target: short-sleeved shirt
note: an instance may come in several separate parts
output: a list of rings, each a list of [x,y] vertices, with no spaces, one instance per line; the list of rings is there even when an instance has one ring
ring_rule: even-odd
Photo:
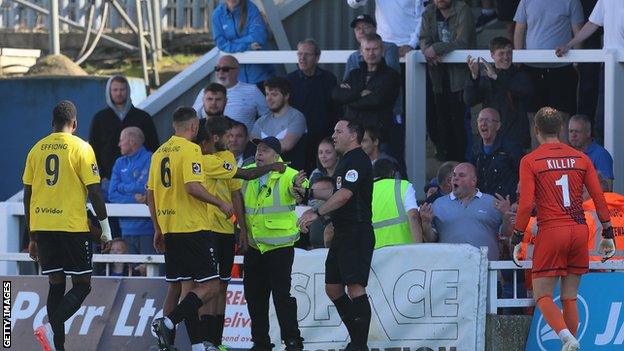
[[[29,230],[36,231],[88,232],[88,226],[85,208],[87,193],[86,186],[101,182],[94,152],[91,146],[80,138],[69,133],[56,132],[42,139],[33,146],[28,154],[23,176],[23,184],[32,186],[32,193],[29,212],[30,216]]]
[[[604,49],[624,49],[624,1],[618,0],[598,0],[589,17],[589,21],[604,28]]]
[[[258,138],[262,139],[269,136],[273,136],[280,140],[284,139],[284,138],[288,132],[297,136],[302,136],[307,130],[305,116],[299,111],[292,107],[288,107],[281,116],[277,117],[271,112],[263,116],[257,120],[250,134],[253,138]]]
[[[209,218],[206,204],[187,193],[185,183],[197,182],[203,184],[205,180],[205,175],[203,171],[203,162],[200,147],[196,144],[184,138],[174,135],[153,153],[148,182],[148,189],[154,192],[155,205],[157,220],[163,234],[172,233],[188,233],[209,230]]]
[[[372,223],[372,203],[373,181],[373,174],[370,159],[362,149],[363,148],[359,147],[345,153],[340,160],[333,175],[335,191],[345,188],[351,191],[353,194],[346,204],[335,210],[330,214],[333,223],[336,228],[343,228],[350,225],[358,223],[363,223],[368,224]]]
[[[205,181],[205,186],[208,192],[219,199],[229,204],[233,204],[231,194],[233,191],[240,190],[242,186],[241,180],[233,178],[236,173],[238,168],[233,154],[229,151],[221,151],[214,154],[203,156],[204,163]],[[211,231],[223,234],[234,234],[234,225],[216,205],[208,204],[207,206],[209,215],[210,227]]]
[[[613,161],[612,157],[608,151],[603,147],[593,141],[583,152],[590,158],[596,170],[603,178],[608,179],[614,179],[613,165]]]
[[[525,49],[554,49],[559,46],[569,42],[572,38],[572,25],[582,25],[584,21],[583,9],[580,0],[521,0],[514,18],[514,22],[526,24],[527,28],[525,43]],[[562,64],[530,64],[530,66],[541,67],[547,67],[564,66],[568,63]]]
[[[488,246],[488,259],[493,260],[499,260],[498,234],[502,221],[502,214],[494,207],[494,197],[477,191],[472,200],[465,205],[453,193],[439,198],[434,201],[432,207],[434,215],[433,227],[438,233],[438,242],[443,243],[466,243],[477,247]]]

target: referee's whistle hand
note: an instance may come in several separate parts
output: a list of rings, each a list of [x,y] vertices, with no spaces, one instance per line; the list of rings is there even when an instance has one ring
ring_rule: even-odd
[[[308,210],[304,212],[300,218],[298,220],[297,224],[301,231],[301,232],[306,233],[309,231],[309,226],[318,216],[314,211],[313,209],[308,209]]]

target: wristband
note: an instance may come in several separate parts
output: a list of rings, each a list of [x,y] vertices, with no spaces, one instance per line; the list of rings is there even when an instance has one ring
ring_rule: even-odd
[[[605,239],[614,239],[613,227],[611,225],[610,227],[603,229],[602,233],[602,237]]]
[[[522,242],[523,236],[524,238],[524,233],[518,230],[514,230],[511,238],[510,239],[511,242],[514,246]]]
[[[102,232],[101,236],[101,240],[107,242],[111,240],[112,240],[110,226],[108,218],[99,221]]]

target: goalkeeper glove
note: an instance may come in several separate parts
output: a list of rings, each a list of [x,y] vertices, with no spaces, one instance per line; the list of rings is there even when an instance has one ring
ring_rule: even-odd
[[[111,231],[109,223],[108,218],[104,218],[106,219],[99,221],[102,232],[100,239],[103,243],[106,243],[112,240]]]
[[[608,228],[604,228],[602,234],[602,239],[599,245],[599,253],[603,253],[602,262],[604,262],[611,258],[615,255],[616,249],[614,238],[613,227],[609,226]]]
[[[515,230],[510,238],[510,245],[512,248],[512,259],[515,265],[519,267],[522,267],[520,263],[519,262],[519,256],[521,249],[521,245],[524,234],[520,231]]]

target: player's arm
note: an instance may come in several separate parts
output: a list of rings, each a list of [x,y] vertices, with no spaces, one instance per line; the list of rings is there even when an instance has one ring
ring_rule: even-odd
[[[244,203],[241,191],[240,190],[236,190],[231,192],[231,197],[238,226],[240,230],[239,237],[239,246],[242,252],[246,252],[248,245],[248,233],[246,225]]]
[[[29,235],[31,242],[34,238],[33,234],[30,231],[30,220],[29,222],[30,216],[30,203],[32,195],[32,186],[27,184],[24,184],[23,201],[24,211],[25,217],[26,229],[29,234]]]
[[[201,201],[217,206],[221,211],[225,213],[228,218],[232,215],[233,211],[231,205],[219,199],[211,194],[204,188],[200,182],[193,181],[185,183],[185,189],[188,194]]]
[[[255,167],[249,168],[238,168],[234,176],[236,178],[247,180],[251,180],[256,179],[268,173],[273,171],[275,172],[284,173],[287,165],[287,163],[281,162],[276,162],[272,164]]]
[[[102,231],[101,240],[106,243],[112,240],[112,236],[104,199],[103,199],[99,183],[95,183],[86,186],[88,194],[89,200],[90,200],[98,220],[99,220]]]
[[[157,233],[162,233],[162,232],[159,225],[157,220],[156,209],[154,194],[153,190],[149,189],[148,189],[146,193],[147,197],[147,202],[150,214],[150,215],[153,225],[154,228]]]
[[[613,230],[610,219],[610,214],[599,181],[597,174],[590,160],[587,159],[588,168],[585,174],[584,183],[595,205],[597,215],[602,224],[603,229],[602,234],[602,238],[599,245],[599,252],[603,254],[602,263],[611,258],[615,255],[616,249]]]

